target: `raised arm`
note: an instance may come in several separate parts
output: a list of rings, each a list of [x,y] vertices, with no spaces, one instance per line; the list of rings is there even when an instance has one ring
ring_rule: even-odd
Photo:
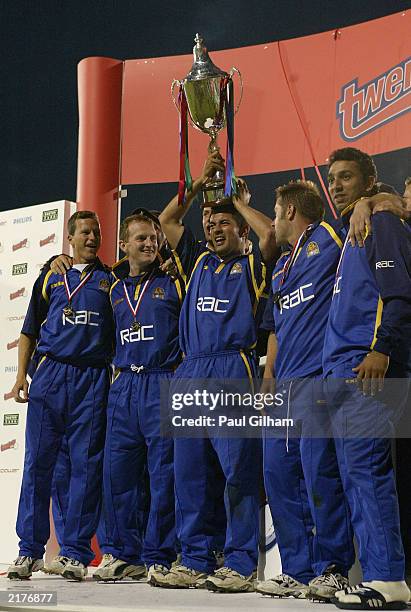
[[[256,234],[259,240],[259,247],[263,261],[269,263],[276,259],[279,253],[275,238],[275,234],[271,219],[263,213],[249,206],[251,195],[245,182],[243,179],[238,179],[238,195],[233,197],[233,203],[236,209],[242,216],[246,222]]]
[[[209,155],[204,165],[202,173],[193,183],[191,191],[187,192],[185,202],[181,205],[178,204],[178,197],[177,195],[172,199],[159,216],[161,227],[166,237],[171,248],[176,249],[184,230],[182,222],[184,217],[190,208],[194,198],[200,190],[203,184],[218,170],[224,170],[224,163],[219,152],[216,151]]]

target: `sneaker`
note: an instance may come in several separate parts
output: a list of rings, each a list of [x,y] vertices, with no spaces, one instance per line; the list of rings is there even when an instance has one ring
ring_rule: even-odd
[[[62,571],[61,575],[66,579],[71,580],[82,581],[85,576],[87,575],[88,571],[86,566],[82,563],[76,559],[65,557],[65,565]]]
[[[7,573],[7,578],[12,579],[27,579],[31,577],[33,572],[39,571],[43,569],[44,564],[42,559],[35,559],[28,556],[18,556],[12,565],[9,566]]]
[[[169,568],[161,564],[154,564],[149,567],[148,572],[147,582],[152,586],[157,586],[157,579],[161,581],[170,571]]]
[[[308,589],[308,586],[298,581],[286,574],[279,574],[271,579],[261,582],[259,582],[255,589],[259,593],[276,597],[293,597],[299,599],[305,599],[306,593]]]
[[[121,580],[126,577],[132,578],[134,581],[146,576],[146,569],[144,565],[134,565],[117,558],[110,554],[104,554],[102,560],[93,575],[93,580],[104,581],[114,581]]]
[[[47,574],[57,575],[61,575],[68,561],[71,561],[68,557],[57,555],[52,559],[51,563],[44,566],[42,571]]]
[[[344,589],[349,586],[348,578],[335,571],[335,566],[333,565],[325,570],[324,574],[318,576],[309,582],[307,593],[307,598],[320,601],[328,601],[332,599],[336,592]]]
[[[215,571],[213,575],[208,577],[205,582],[205,585],[208,590],[222,592],[230,592],[234,593],[239,592],[251,592],[255,591],[255,587],[254,583],[256,578],[256,572],[253,572],[250,576],[245,576],[228,567],[222,567]]]
[[[194,570],[183,565],[173,566],[166,574],[158,572],[157,571],[154,586],[165,588],[204,588],[205,582],[208,577],[206,573]]]

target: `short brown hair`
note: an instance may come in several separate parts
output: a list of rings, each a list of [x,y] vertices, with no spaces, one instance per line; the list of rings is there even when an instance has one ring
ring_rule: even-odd
[[[97,215],[94,211],[82,210],[82,211],[78,211],[73,214],[69,219],[67,223],[67,227],[69,235],[74,235],[76,228],[76,221],[79,219],[92,219],[96,220],[99,225],[99,220]]]
[[[276,198],[281,198],[283,207],[289,204],[295,207],[299,214],[305,218],[313,222],[322,219],[325,211],[324,204],[317,186],[314,182],[306,180],[291,181],[287,184],[280,186],[276,189]]]
[[[126,242],[128,239],[128,235],[129,225],[134,222],[142,222],[150,224],[155,229],[153,220],[146,216],[142,214],[132,214],[124,219],[121,223],[120,227],[119,236],[119,241]]]
[[[359,168],[365,182],[368,182],[369,177],[373,177],[376,182],[377,180],[377,169],[371,156],[364,152],[354,147],[347,147],[335,150],[330,154],[328,162],[328,168],[330,168],[333,163],[337,161],[351,161],[356,162]]]

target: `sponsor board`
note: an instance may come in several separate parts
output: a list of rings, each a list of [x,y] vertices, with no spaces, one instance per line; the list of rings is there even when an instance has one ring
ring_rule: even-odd
[[[11,301],[20,297],[25,297],[28,295],[24,286],[16,291],[9,294],[9,297],[10,301]],[[8,319],[11,320],[10,316]]]
[[[7,343],[7,350],[11,350],[15,348],[17,348],[19,340],[20,339],[17,339],[9,343]]]
[[[32,222],[32,216],[30,215],[28,216],[21,216],[13,219],[13,224],[22,224]]]
[[[27,274],[28,267],[28,263],[20,263],[18,264],[13,264],[12,269],[12,274],[13,276],[18,275]]]
[[[42,212],[42,222],[54,221],[58,219],[58,212],[59,212],[57,208],[48,210]]]
[[[42,247],[43,247],[49,244],[54,244],[56,241],[56,234],[54,233],[39,241],[39,246]]]
[[[8,413],[10,414],[4,414],[3,419],[3,425],[6,426],[15,426],[19,424],[19,416],[21,416],[17,413],[12,413],[14,414]]]
[[[12,250],[13,252],[18,250],[22,248],[28,248],[30,245],[28,238],[26,238],[12,245]]]
[[[340,133],[342,138],[347,141],[354,141],[390,122],[411,110],[411,58],[410,56],[364,84],[359,84],[358,77],[347,83],[342,87],[341,96],[337,103],[337,117],[340,122]]]
[[[11,449],[17,450],[18,449],[18,445],[16,439],[15,439],[8,441],[9,442],[0,445],[0,452],[4,452]]]

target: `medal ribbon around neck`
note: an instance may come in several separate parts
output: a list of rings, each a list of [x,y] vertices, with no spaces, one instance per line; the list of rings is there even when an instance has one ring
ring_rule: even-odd
[[[84,277],[73,291],[70,290],[68,283],[67,272],[63,275],[64,284],[68,300],[68,306],[66,307],[68,310],[72,310],[71,306],[71,302],[73,298],[80,290],[86,283],[91,277],[94,271],[94,265],[92,268]]]
[[[287,278],[293,265],[294,264],[300,249],[308,239],[311,232],[315,225],[311,223],[301,235],[297,242],[294,246],[290,255],[285,264],[284,269],[282,276],[280,280],[279,287],[278,291],[280,291],[282,286]]]
[[[140,327],[136,320],[137,313],[141,304],[142,299],[145,292],[147,288],[151,281],[151,274],[145,282],[143,287],[140,292],[136,305],[133,307],[126,285],[124,281],[122,283],[124,292],[129,308],[133,314],[134,322],[133,326],[137,325],[138,327],[136,330],[137,332]]]

